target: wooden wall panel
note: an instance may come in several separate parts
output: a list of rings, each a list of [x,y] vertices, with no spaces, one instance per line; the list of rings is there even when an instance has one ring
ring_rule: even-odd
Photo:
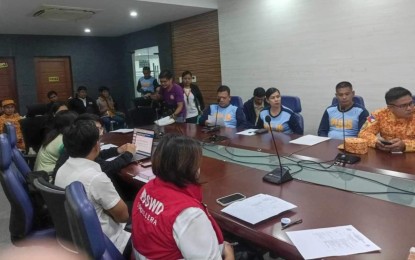
[[[216,102],[216,90],[221,83],[221,68],[219,42],[218,17],[217,11],[215,11],[177,21],[172,23],[172,39],[173,61],[173,69],[176,78],[176,82],[179,82],[179,78],[183,71],[190,70],[197,80],[196,84],[200,87],[206,104]]]

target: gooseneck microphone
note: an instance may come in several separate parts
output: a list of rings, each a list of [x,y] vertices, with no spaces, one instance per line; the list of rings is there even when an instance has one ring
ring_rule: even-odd
[[[346,154],[346,144],[345,125],[345,111],[343,108],[342,110],[339,104],[340,111],[342,112],[342,121],[343,141],[343,145],[344,151],[340,153],[337,154],[335,161],[341,164],[353,164],[358,162],[362,159],[359,156],[351,155]]]
[[[215,119],[215,123],[213,127],[209,132],[213,132],[213,133],[209,138],[209,139],[211,142],[215,142],[222,141],[227,139],[227,137],[218,135],[214,133],[220,130],[220,126],[218,125],[217,124],[218,115],[219,111],[219,105],[217,105],[217,109]]]
[[[277,168],[270,172],[266,174],[263,178],[264,181],[279,185],[289,181],[293,180],[292,176],[290,174],[288,169],[283,168],[278,150],[271,126],[271,118],[268,114],[265,118],[265,120],[268,124],[270,129],[271,134],[275,150],[276,150],[277,156],[279,163],[279,168]]]
[[[161,138],[164,134],[160,129],[160,128],[159,124],[155,124],[156,128],[154,129],[155,133],[155,139]],[[156,120],[157,122],[160,118],[159,117],[159,108],[156,107],[155,109],[156,111]]]

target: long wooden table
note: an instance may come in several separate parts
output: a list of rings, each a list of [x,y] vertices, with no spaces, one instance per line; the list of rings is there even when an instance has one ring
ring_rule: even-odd
[[[218,222],[222,229],[244,238],[256,245],[273,252],[287,259],[301,259],[302,257],[286,235],[286,231],[311,229],[347,225],[352,225],[383,249],[379,252],[348,256],[343,258],[352,259],[406,259],[411,246],[415,246],[415,209],[410,207],[326,187],[319,186],[294,180],[281,186],[274,185],[263,182],[262,178],[267,172],[213,158],[204,157],[201,168],[201,182],[203,183],[204,201],[208,206],[210,212]],[[263,193],[272,195],[295,204],[298,208],[284,213],[255,225],[251,225],[221,212],[222,207],[216,203],[216,199],[235,192],[240,192],[248,196]],[[347,167],[412,179],[415,167],[415,154],[392,155],[369,148],[369,153],[362,156],[362,161],[355,165]],[[325,161],[332,160],[338,152],[337,147],[342,141],[331,140],[311,147],[288,143],[299,136],[293,135],[276,134],[277,144],[282,155],[292,155],[299,158]],[[246,149],[274,153],[272,141],[269,133],[256,136],[247,136],[235,135],[236,129],[222,129],[219,134],[230,138],[220,144]],[[200,126],[186,124],[177,124],[163,128],[167,132],[175,132],[185,134],[201,140],[209,138],[211,134],[202,133]],[[138,188],[143,184],[132,179],[132,175],[137,174],[141,169],[137,164],[131,164],[122,171],[121,175],[124,180],[133,184]],[[102,141],[120,145],[131,139],[131,134],[108,134]],[[281,230],[280,220],[282,217],[303,218],[303,224],[293,226],[286,230]]]

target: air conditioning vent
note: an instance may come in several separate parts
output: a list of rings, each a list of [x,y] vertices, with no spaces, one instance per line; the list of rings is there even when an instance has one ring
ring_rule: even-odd
[[[34,17],[38,17],[50,20],[57,21],[73,21],[85,19],[89,19],[98,12],[101,10],[90,9],[75,7],[60,6],[50,5],[43,5],[35,11],[32,16]]]

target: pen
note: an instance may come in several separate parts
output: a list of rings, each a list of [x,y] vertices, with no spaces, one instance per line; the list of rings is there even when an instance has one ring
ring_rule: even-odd
[[[283,226],[282,225],[282,230],[283,230],[293,225],[302,223],[302,219],[299,219],[299,220],[292,222]]]

